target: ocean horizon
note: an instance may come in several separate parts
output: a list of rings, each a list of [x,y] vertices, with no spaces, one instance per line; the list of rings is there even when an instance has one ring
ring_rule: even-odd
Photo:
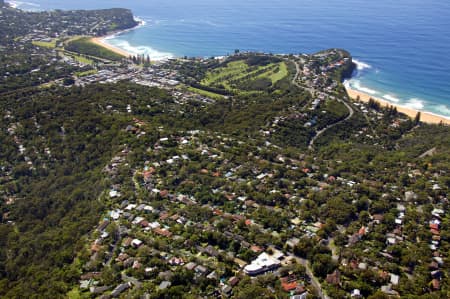
[[[235,50],[283,54],[311,53],[330,48],[342,48],[350,51],[357,66],[354,76],[346,84],[351,88],[398,105],[450,118],[450,1],[432,0],[428,1],[410,0],[368,2],[361,0],[328,0],[324,1],[300,0],[295,2],[286,0],[270,1],[243,1],[231,0],[226,2],[199,0],[187,1],[175,0],[168,2],[150,0],[108,1],[104,0],[67,2],[53,0],[7,1],[22,9],[31,10],[66,9],[91,9],[121,7],[132,9],[134,16],[143,21],[143,26],[105,38],[106,43],[131,53],[148,55],[155,60],[173,57],[205,57],[230,55]]]

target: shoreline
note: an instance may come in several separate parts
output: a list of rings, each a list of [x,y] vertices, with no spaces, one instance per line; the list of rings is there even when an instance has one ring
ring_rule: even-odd
[[[389,102],[389,101],[374,97],[369,94],[359,91],[352,89],[346,85],[345,88],[348,95],[351,99],[356,100],[359,95],[360,101],[367,103],[371,99],[381,104],[382,107],[387,107],[392,106],[397,108],[397,111],[402,113],[408,116],[413,119],[414,119],[418,112],[422,113],[421,114],[420,121],[424,123],[433,124],[438,124],[442,123],[450,126],[450,118],[449,118],[428,112],[413,109]]]
[[[134,56],[138,56],[142,55],[139,52],[130,50],[126,50],[120,47],[114,45],[108,42],[109,39],[112,39],[125,33],[139,28],[146,25],[146,22],[135,16],[135,21],[139,22],[135,27],[123,30],[112,32],[107,35],[103,36],[95,37],[91,37],[91,42],[99,46],[103,47],[112,51],[127,58]],[[155,51],[154,53],[150,53],[150,57],[152,61],[164,61],[175,57],[170,53],[166,53]],[[156,53],[160,55],[152,55]],[[153,49],[149,48],[150,49],[153,51]]]
[[[114,32],[111,32],[111,33],[104,36],[96,37],[92,37],[90,41],[97,45],[105,48],[115,53],[123,56],[127,58],[128,58],[137,54],[133,53],[132,53],[122,49],[116,46],[109,44],[106,40],[114,37],[123,33],[137,29],[143,26],[145,26],[146,22],[137,17],[134,17],[135,21],[139,23],[134,27],[127,29]]]
[[[100,37],[93,37],[89,40],[93,43],[97,45],[107,49],[115,53],[125,57],[125,58],[129,58],[129,57],[134,55],[135,54],[126,51],[117,47],[111,45],[106,42],[105,41],[106,38],[110,37],[110,35],[106,36]]]
[[[392,106],[397,108],[397,111],[402,113],[413,119],[414,119],[419,111],[421,115],[420,121],[424,123],[433,124],[441,124],[450,125],[450,118],[430,112],[418,110],[400,105],[381,98],[375,97],[367,93],[350,88],[344,81],[344,86],[347,93],[351,99],[356,100],[358,96],[361,101],[367,103],[371,99],[372,99],[381,104],[382,107],[388,107]],[[115,53],[128,58],[136,55],[135,53],[129,52],[123,49],[108,43],[107,40],[116,36],[139,28],[140,27],[145,26],[146,22],[135,16],[135,21],[139,22],[135,27],[111,33],[105,36],[97,37],[92,37],[91,40],[94,44],[105,48]],[[356,62],[357,67],[362,64],[363,68],[371,67],[361,62]]]

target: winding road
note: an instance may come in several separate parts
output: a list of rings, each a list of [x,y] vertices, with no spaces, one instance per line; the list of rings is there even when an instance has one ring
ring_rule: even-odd
[[[316,289],[318,293],[318,296],[322,299],[330,299],[324,292],[320,283],[318,279],[313,274],[309,264],[308,260],[304,259],[300,259],[301,264],[305,267],[306,271],[306,273],[311,279],[311,283]]]
[[[346,121],[353,117],[354,113],[354,111],[352,107],[347,103],[344,101],[340,99],[337,99],[337,100],[345,105],[349,111],[349,115],[344,119],[330,125],[317,132],[317,133],[311,140],[308,147],[311,151],[312,150],[314,146],[314,142],[326,131],[329,129],[334,127],[341,123]]]
[[[297,61],[293,60],[289,60],[287,61],[293,62],[296,68],[296,73],[292,80],[292,84],[301,89],[307,90],[313,96],[316,92],[317,91],[313,88],[300,85],[297,81],[298,77],[299,77],[301,72],[300,67]],[[303,106],[303,110],[307,108],[310,104],[312,100],[310,101],[309,101]]]
[[[287,252],[288,255],[295,258],[297,261],[305,267],[306,273],[310,278],[311,280],[311,284],[317,291],[318,296],[322,299],[330,299],[330,298],[324,291],[321,284],[317,278],[313,273],[310,264],[308,260],[300,257],[296,255],[292,252]]]
[[[345,105],[349,112],[348,116],[344,119],[330,125],[317,132],[317,133],[311,140],[308,147],[311,151],[312,150],[314,146],[314,142],[329,129],[334,127],[341,123],[346,121],[353,117],[354,113],[354,111],[352,107],[345,101],[341,99],[337,99],[337,100]],[[288,60],[293,63],[295,63],[294,64],[296,68],[296,73],[292,80],[292,84],[302,89],[309,91],[313,96],[316,91],[314,88],[307,87],[300,85],[297,81],[298,77],[299,77],[301,72],[300,67],[297,61],[293,60]],[[305,110],[310,103],[308,101],[303,108]]]

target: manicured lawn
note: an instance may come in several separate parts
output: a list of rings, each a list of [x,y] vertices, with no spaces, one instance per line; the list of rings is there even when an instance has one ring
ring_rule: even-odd
[[[201,85],[219,87],[221,86],[227,90],[231,90],[235,92],[240,89],[240,84],[247,83],[260,79],[268,79],[274,84],[288,75],[287,65],[283,62],[277,63],[273,63],[263,66],[250,66],[243,60],[239,60],[228,63],[225,67],[221,67],[208,72],[205,78],[201,81]]]
[[[199,89],[192,87],[188,87],[188,90],[195,93],[208,97],[214,99],[222,99],[223,97],[224,96],[215,93],[200,89]]]
[[[94,62],[94,61],[88,58],[71,52],[65,51],[64,50],[63,54],[71,57],[81,63],[86,64],[92,65]]]
[[[56,39],[54,39],[50,42],[36,41],[32,41],[32,44],[36,46],[46,48],[50,48],[52,49],[56,47]]]
[[[274,84],[279,81],[283,79],[284,77],[288,76],[288,71],[287,66],[284,61],[279,64],[279,71],[271,74],[270,77],[269,77],[272,82],[272,84]]]
[[[69,51],[87,55],[100,58],[100,59],[104,59],[114,61],[119,61],[124,57],[106,48],[96,44],[93,42],[91,37],[82,37],[77,39],[71,40],[66,44],[65,49]]]
[[[238,76],[247,71],[248,65],[243,61],[235,61],[228,63],[226,67],[216,69],[208,73],[206,77],[202,82],[202,84],[207,85],[211,85],[218,82],[225,83],[230,79],[234,78]]]

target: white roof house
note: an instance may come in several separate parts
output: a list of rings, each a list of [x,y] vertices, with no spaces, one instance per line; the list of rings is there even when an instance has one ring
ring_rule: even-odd
[[[109,195],[112,199],[113,198],[120,197],[121,195],[118,191],[114,190],[110,190]]]
[[[390,273],[390,282],[394,285],[398,285],[400,277],[398,275]]]
[[[131,245],[132,243],[132,246],[136,247],[136,248],[141,246],[143,243],[144,242],[138,239],[133,239]]]
[[[279,267],[281,263],[276,257],[268,255],[268,254],[264,252],[261,254],[253,261],[248,265],[244,267],[244,272],[249,275],[256,275],[261,274],[268,271],[273,270]]]

